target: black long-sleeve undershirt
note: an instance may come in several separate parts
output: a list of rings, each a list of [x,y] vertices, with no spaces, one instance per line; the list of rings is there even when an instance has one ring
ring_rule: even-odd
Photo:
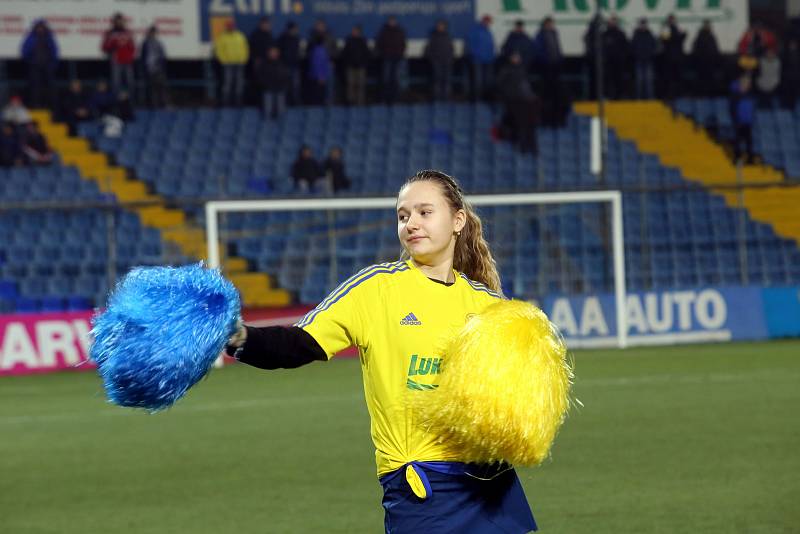
[[[326,353],[319,344],[309,333],[298,327],[271,326],[261,328],[246,326],[247,332],[246,342],[238,349],[231,347],[226,348],[227,353],[243,363],[262,369],[296,368],[316,360],[324,361],[328,359]]]
[[[327,354],[313,337],[301,328],[277,326],[267,327],[254,327],[246,326],[247,332],[246,341],[241,348],[226,347],[226,352],[241,362],[258,368],[270,370],[282,368],[296,368],[314,361],[327,361]],[[452,286],[454,282],[446,282],[430,278],[431,281],[448,286]]]

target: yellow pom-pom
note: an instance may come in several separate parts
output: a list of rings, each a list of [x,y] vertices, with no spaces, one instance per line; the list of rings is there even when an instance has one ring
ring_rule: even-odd
[[[569,394],[573,376],[565,345],[557,329],[540,309],[523,301],[501,301],[486,308],[484,312],[471,318],[460,332],[450,342],[446,349],[441,381],[437,390],[414,395],[411,403],[419,420],[462,452],[464,462],[486,462],[505,461],[513,464],[530,466],[540,464],[548,455],[554,438],[564,419],[570,402]]]

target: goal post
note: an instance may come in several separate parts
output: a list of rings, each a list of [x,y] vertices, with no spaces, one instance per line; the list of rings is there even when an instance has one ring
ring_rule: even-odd
[[[567,204],[588,203],[604,203],[610,206],[610,235],[616,327],[616,345],[620,348],[627,347],[627,329],[625,267],[622,198],[621,191],[582,191],[577,192],[528,193],[514,194],[471,195],[466,198],[474,207],[489,206],[498,207],[511,206]],[[366,197],[364,198],[322,198],[210,201],[205,204],[206,231],[208,262],[209,267],[217,268],[221,266],[220,244],[220,215],[225,213],[271,211],[317,211],[393,209],[396,203],[396,197]]]

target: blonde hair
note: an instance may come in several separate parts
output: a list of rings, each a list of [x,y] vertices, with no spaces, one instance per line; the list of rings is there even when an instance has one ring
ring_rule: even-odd
[[[454,178],[440,171],[434,170],[422,170],[406,180],[400,190],[413,183],[425,181],[433,182],[439,186],[453,213],[462,208],[466,215],[466,222],[456,239],[453,262],[454,269],[465,274],[469,279],[481,283],[493,291],[501,292],[501,285],[495,260],[483,235],[482,222],[469,203],[465,200],[463,192]],[[404,250],[402,257],[407,259],[408,253]]]

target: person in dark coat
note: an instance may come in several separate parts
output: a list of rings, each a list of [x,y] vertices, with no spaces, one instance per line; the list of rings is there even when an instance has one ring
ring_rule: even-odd
[[[523,65],[527,67],[531,63],[533,54],[533,47],[531,38],[526,32],[523,20],[517,20],[511,32],[509,32],[501,48],[501,55],[508,62],[511,56],[516,53],[520,56]]]
[[[323,170],[326,177],[329,181],[331,190],[335,193],[350,188],[351,182],[346,174],[344,165],[342,149],[339,147],[333,147],[330,151],[323,165]]]
[[[135,119],[135,115],[130,94],[126,91],[122,90],[116,98],[116,104],[114,110],[113,115],[125,123],[133,121]]]
[[[686,33],[678,27],[677,20],[674,15],[669,15],[666,20],[660,36],[662,49],[663,77],[663,84],[666,100],[672,100],[681,95],[683,88],[683,83],[685,63],[685,54],[683,49]]]
[[[405,59],[407,40],[405,31],[399,24],[395,16],[390,16],[382,27],[376,39],[376,51],[382,62],[382,74],[381,78],[383,98],[385,102],[391,104],[396,100],[400,92],[401,72],[405,66]]]
[[[345,41],[344,47],[341,53],[341,62],[345,71],[346,83],[346,93],[347,105],[366,105],[366,83],[367,69],[370,57],[370,52],[367,41],[360,25],[356,25],[351,30],[350,34]]]
[[[52,31],[44,20],[37,20],[23,42],[21,52],[22,60],[27,64],[30,96],[29,105],[33,107],[52,107],[54,98],[53,91],[59,57],[59,51],[57,42]]]
[[[635,97],[638,99],[651,99],[655,97],[654,86],[654,62],[657,51],[658,43],[649,28],[648,23],[646,18],[641,18],[636,29],[633,34],[631,42],[631,51],[634,62],[635,84]]]
[[[158,28],[154,25],[149,28],[140,50],[140,60],[145,77],[146,87],[146,91],[150,104],[154,108],[161,108],[169,104],[169,100],[167,88],[166,54],[164,45],[158,37]]]
[[[117,100],[115,94],[109,89],[108,82],[101,80],[97,82],[94,90],[89,98],[89,106],[92,118],[98,119],[109,114],[115,114],[115,109]]]
[[[67,123],[71,135],[76,135],[77,131],[77,125],[79,122],[91,119],[91,107],[88,99],[79,80],[72,80],[67,91],[61,99],[61,112],[62,120]]]
[[[3,122],[0,132],[0,167],[20,166],[24,164],[24,155],[20,141],[19,135],[14,125],[8,122]]]
[[[561,72],[564,59],[560,43],[560,39],[552,17],[546,17],[543,21],[540,29],[533,43],[533,50],[537,68],[541,74],[542,85],[541,92],[544,110],[542,121],[545,125],[556,127],[564,126],[569,109],[569,103],[564,86],[561,79]]]
[[[251,32],[248,38],[248,43],[250,52],[251,64],[251,71],[254,75],[259,63],[266,60],[270,48],[276,44],[272,32],[271,18],[264,16],[259,19],[258,26]]]
[[[586,63],[590,82],[590,97],[593,99],[597,98],[597,54],[598,50],[602,50],[602,46],[598,46],[598,35],[602,38],[602,33],[605,22],[600,14],[596,14],[590,21],[583,36]]]
[[[299,29],[295,22],[289,21],[286,25],[284,32],[279,36],[277,44],[280,52],[280,58],[284,65],[288,68],[290,76],[290,88],[288,92],[288,99],[290,104],[294,106],[302,104],[301,89],[302,76],[301,69],[300,42]]]
[[[22,150],[28,162],[33,165],[47,165],[53,162],[53,154],[44,137],[39,130],[35,122],[31,122],[26,125],[25,131],[22,137]]]
[[[534,153],[538,152],[536,129],[538,118],[538,102],[528,78],[528,73],[522,58],[517,52],[510,56],[508,63],[501,69],[497,80],[498,96],[503,106],[503,115],[501,121],[502,128],[508,137],[517,144],[520,151]]]
[[[611,16],[603,33],[602,40],[604,55],[604,64],[606,87],[606,96],[610,99],[619,99],[624,98],[626,92],[625,87],[626,83],[625,74],[627,70],[629,51],[629,44],[626,35],[619,26],[617,16]]]
[[[783,106],[790,109],[794,109],[800,95],[800,39],[791,35],[787,42],[781,58],[781,66],[782,70],[780,92]]]
[[[451,91],[451,85],[454,57],[454,47],[452,38],[449,33],[446,21],[439,19],[430,34],[423,54],[430,63],[432,70],[433,99],[442,101],[450,99]]]
[[[711,26],[710,20],[706,19],[696,37],[692,47],[691,58],[693,63],[696,81],[695,96],[712,96],[717,93],[720,81],[719,76],[721,70],[722,58],[716,37]]]
[[[294,181],[297,191],[306,192],[313,188],[316,181],[323,177],[323,173],[318,162],[314,157],[311,148],[303,144],[298,155],[291,168],[291,175]]]
[[[285,111],[286,99],[286,93],[290,83],[290,72],[280,59],[280,51],[277,46],[273,46],[268,49],[265,59],[258,62],[256,66],[256,81],[262,96],[262,110],[265,119],[276,119]]]

